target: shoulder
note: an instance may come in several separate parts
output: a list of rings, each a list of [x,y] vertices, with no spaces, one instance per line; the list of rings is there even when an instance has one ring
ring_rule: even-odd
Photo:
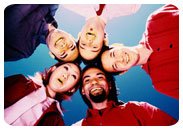
[[[146,102],[141,101],[143,102],[134,101],[130,101],[121,106],[124,106],[131,109],[148,109],[146,108],[156,109],[156,107]]]

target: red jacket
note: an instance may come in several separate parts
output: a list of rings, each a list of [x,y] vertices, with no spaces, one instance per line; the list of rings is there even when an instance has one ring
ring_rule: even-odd
[[[87,115],[85,119],[82,122],[82,126],[166,126],[171,125],[176,123],[176,120],[174,119],[170,116],[159,109],[145,102],[129,102],[125,104],[118,106],[120,105],[115,105],[112,101],[108,103],[108,107],[101,111],[94,109],[90,109],[87,111]]]
[[[5,78],[4,98],[4,108],[6,108],[10,106],[22,98],[35,90],[41,86],[36,85],[32,80],[29,80],[24,77],[24,76],[19,74],[20,75],[16,75]],[[64,122],[59,111],[58,110],[56,106],[56,103],[53,103],[41,116],[37,122],[36,121],[35,125],[40,126],[49,126],[64,125]]]
[[[172,97],[178,99],[179,95],[178,93],[179,91],[179,19],[178,8],[172,5],[166,5],[161,8],[155,12],[148,18],[146,27],[147,29],[145,33],[145,37],[146,41],[142,41],[140,42],[145,42],[150,45],[153,50],[153,52],[150,57],[147,63],[143,65],[143,69],[149,74],[152,80],[153,85],[155,89],[162,93]]]

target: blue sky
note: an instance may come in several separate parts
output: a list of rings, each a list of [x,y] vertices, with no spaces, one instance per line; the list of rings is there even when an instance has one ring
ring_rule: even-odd
[[[156,106],[178,119],[179,115],[178,107],[179,109],[178,101],[162,94],[158,93],[153,87],[150,78],[139,66],[138,66],[131,69],[123,75],[119,76],[115,76],[116,80],[120,93],[118,98],[124,102],[131,101],[143,101],[148,102],[153,105]],[[125,44],[130,46],[137,45],[140,40],[145,29],[145,25],[147,17],[155,10],[163,5],[157,4],[146,4],[141,6],[140,10],[135,14],[127,16],[116,18],[108,22],[106,27],[106,31],[108,35],[109,40],[109,44],[115,43],[117,42]],[[35,51],[33,55],[27,59],[23,59],[18,61],[12,62],[4,62],[4,75],[7,76],[15,74],[34,75],[34,73],[38,71],[42,71],[46,68],[48,68],[57,62],[48,56],[48,50],[46,45],[41,44]],[[78,34],[85,22],[85,18],[65,9],[60,6],[59,10],[57,10],[55,18],[57,21],[59,26],[58,28],[70,33],[76,38]],[[87,108],[80,95],[77,91],[73,96],[71,101],[64,101],[62,104],[65,109],[64,114],[64,120],[66,125],[70,125],[74,123],[84,117],[85,117]]]

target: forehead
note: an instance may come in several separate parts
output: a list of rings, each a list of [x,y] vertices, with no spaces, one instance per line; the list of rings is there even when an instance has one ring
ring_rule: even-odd
[[[84,72],[83,77],[83,79],[86,75],[89,76],[96,75],[100,73],[104,75],[103,71],[99,70],[101,69],[94,68],[90,68]]]

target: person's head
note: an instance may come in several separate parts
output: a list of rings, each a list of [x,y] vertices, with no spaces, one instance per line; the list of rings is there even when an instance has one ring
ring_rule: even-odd
[[[117,103],[115,104],[119,104],[119,102],[117,96],[117,91],[115,82],[114,77],[110,74],[106,72],[101,68],[99,66],[93,65],[88,65],[83,69],[81,79],[81,83],[80,92],[84,101],[88,106],[89,108],[93,108],[92,106],[93,104],[91,103],[100,103],[106,100],[108,101],[112,100],[113,101]]]
[[[82,58],[86,60],[92,60],[96,58],[100,52],[102,48],[103,45],[106,44],[106,40],[107,38],[105,36],[105,24],[103,20],[100,17],[96,16],[97,17],[93,17],[87,20],[85,25],[83,27],[81,31],[78,36],[79,40],[78,39],[78,44],[79,52]]]
[[[139,55],[137,51],[132,47],[128,47],[121,44],[113,44],[109,49],[109,50],[103,52],[101,56],[101,62],[104,69],[108,72],[124,72],[128,70],[133,66],[135,66],[139,59]]]
[[[75,60],[78,56],[79,55],[79,51],[78,51],[74,37],[70,36],[72,35],[68,33],[61,30],[59,30],[55,28],[56,29],[52,28],[54,29],[50,30],[48,35],[46,39],[46,42],[50,51],[50,55],[58,60],[66,62],[70,62]]]
[[[80,77],[81,73],[81,69],[80,68],[77,64],[68,62],[66,63],[58,63],[52,66],[42,74],[43,83],[47,89],[50,96],[52,96],[52,95],[56,97],[58,96],[61,97],[57,99],[63,99],[70,96],[78,89],[79,85]]]

